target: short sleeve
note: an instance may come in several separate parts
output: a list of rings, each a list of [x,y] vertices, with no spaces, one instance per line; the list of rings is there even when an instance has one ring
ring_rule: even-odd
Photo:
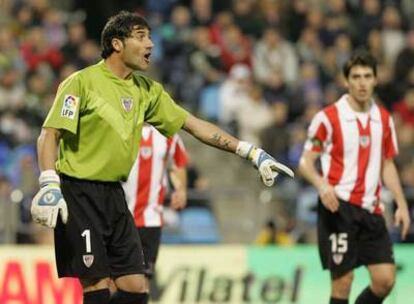
[[[328,134],[329,122],[325,115],[323,111],[317,113],[313,119],[308,129],[307,139],[305,145],[305,150],[321,153],[323,151],[327,141],[328,141]]]
[[[182,140],[178,134],[175,134],[173,138],[172,137],[171,148],[171,157],[173,162],[175,166],[180,168],[185,167],[187,166],[188,162],[188,156],[184,145],[182,141]]]
[[[170,96],[163,88],[159,83],[154,82],[151,89],[150,96],[151,99],[150,104],[145,114],[145,121],[152,125],[166,137],[170,137],[176,133],[180,129],[181,129],[189,113],[181,107],[176,104]]]
[[[64,129],[76,135],[77,130],[79,118],[80,104],[83,100],[80,76],[77,72],[65,80],[60,84],[54,101],[52,106],[42,127],[48,127],[58,129]]]
[[[388,114],[388,118],[384,125],[383,147],[383,156],[386,160],[387,159],[395,157],[398,153],[398,147],[395,127],[392,116]]]

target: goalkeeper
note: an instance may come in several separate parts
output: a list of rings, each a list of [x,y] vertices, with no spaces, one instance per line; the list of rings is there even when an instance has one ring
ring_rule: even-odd
[[[128,209],[120,182],[126,180],[138,151],[137,143],[140,139],[142,126],[145,120],[166,136],[171,136],[182,128],[204,143],[239,155],[251,161],[258,170],[265,185],[272,186],[278,173],[293,177],[293,172],[263,151],[246,142],[239,141],[214,125],[195,117],[176,105],[160,84],[137,73],[148,68],[153,45],[148,24],[141,16],[127,12],[122,12],[109,19],[101,34],[103,60],[70,76],[60,84],[54,103],[44,123],[38,142],[38,160],[41,173],[39,178],[40,190],[33,200],[31,210],[33,221],[54,229],[56,263],[59,277],[79,277],[83,290],[83,304],[130,303],[148,303],[148,282],[143,274],[146,268],[141,246],[132,217]],[[118,292],[111,298],[108,288],[110,279],[114,279]]]

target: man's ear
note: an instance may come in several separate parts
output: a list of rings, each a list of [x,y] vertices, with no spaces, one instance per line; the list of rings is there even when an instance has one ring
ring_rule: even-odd
[[[347,78],[344,76],[342,76],[343,81],[342,81],[344,86],[345,86],[346,89],[349,89],[349,85],[348,78]]]
[[[117,52],[120,52],[123,48],[124,46],[122,40],[121,40],[117,38],[113,38],[111,42],[112,44],[113,49]]]

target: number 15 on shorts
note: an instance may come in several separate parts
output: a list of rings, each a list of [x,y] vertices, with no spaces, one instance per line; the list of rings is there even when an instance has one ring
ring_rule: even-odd
[[[331,249],[332,253],[338,253],[343,254],[347,252],[348,250],[348,234],[346,233],[334,233],[330,234],[329,238],[331,242]]]
[[[348,250],[348,234],[346,233],[331,233],[329,237],[331,244],[332,259],[335,264],[338,265],[342,263],[344,256],[344,255]]]

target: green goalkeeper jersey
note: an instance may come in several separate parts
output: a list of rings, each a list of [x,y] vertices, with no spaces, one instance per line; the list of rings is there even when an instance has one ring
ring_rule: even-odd
[[[126,180],[138,152],[142,126],[145,121],[153,125],[165,136],[171,136],[180,129],[183,125],[188,113],[176,104],[159,83],[134,72],[128,79],[124,80],[117,77],[109,70],[105,63],[101,62],[75,73],[62,82],[59,88],[53,105],[42,127],[54,128],[62,131],[56,168],[58,172],[77,178],[82,179],[101,181],[119,181]]]

